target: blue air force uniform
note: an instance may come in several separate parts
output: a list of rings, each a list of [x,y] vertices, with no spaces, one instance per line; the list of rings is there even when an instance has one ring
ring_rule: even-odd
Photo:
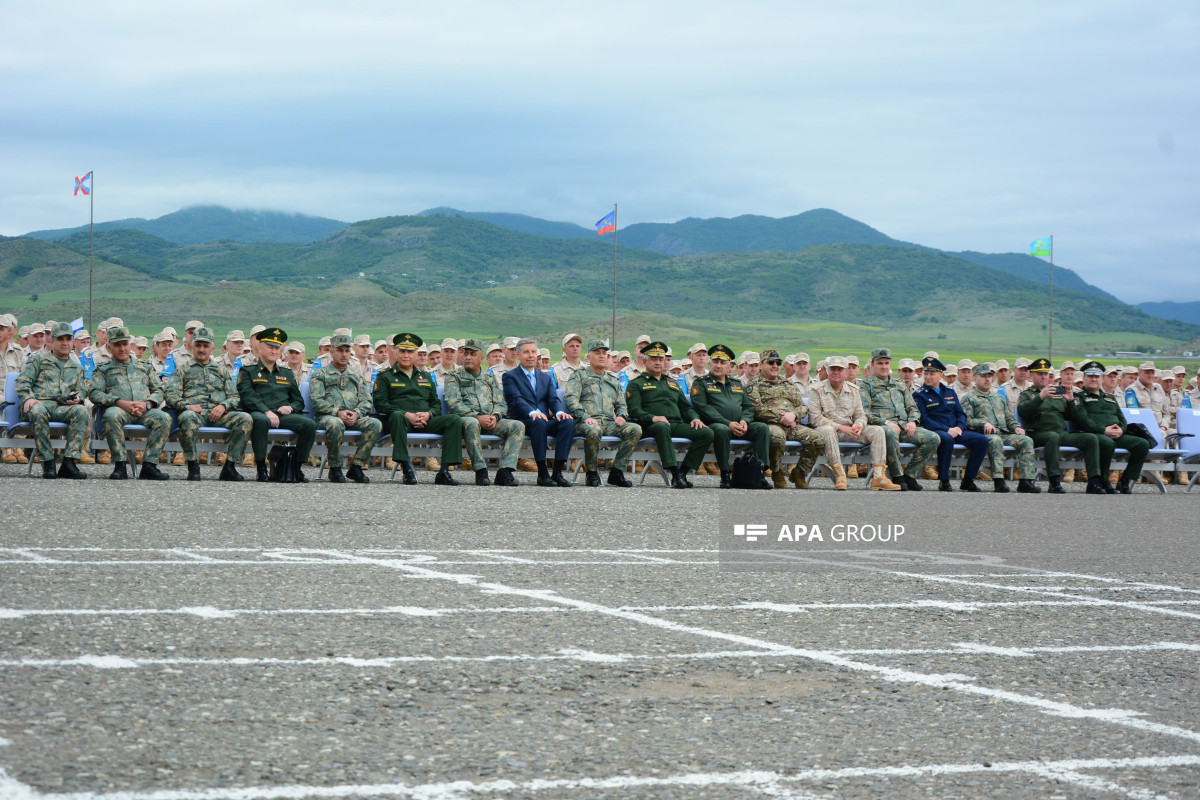
[[[986,435],[967,430],[967,418],[956,393],[947,386],[940,384],[936,387],[922,386],[912,394],[921,415],[921,426],[937,434],[940,440],[937,452],[939,481],[949,481],[949,470],[955,443],[965,445],[970,451],[963,479],[964,483],[973,481],[987,453],[988,441]],[[923,362],[923,367],[944,372],[944,366],[936,359],[928,356]],[[955,426],[963,432],[957,437],[952,437],[947,431]]]

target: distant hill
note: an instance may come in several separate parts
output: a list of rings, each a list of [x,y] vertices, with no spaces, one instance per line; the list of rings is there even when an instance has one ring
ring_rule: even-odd
[[[597,237],[596,232],[573,223],[551,221],[520,214],[491,212],[468,212],[446,207],[437,207],[420,212],[417,216],[440,216],[463,217],[490,223],[505,229],[538,236],[564,239],[593,238]]]
[[[1193,324],[1200,324],[1200,301],[1186,302],[1148,302],[1137,304],[1138,308],[1151,315],[1165,319],[1182,321]]]
[[[135,218],[99,223],[94,227],[97,232],[121,230],[137,230],[179,244],[193,244],[223,240],[249,243],[254,242],[288,242],[305,243],[319,240],[346,226],[344,222],[326,218],[272,211],[233,210],[219,206],[193,206],[150,220]],[[58,240],[82,233],[88,235],[88,225],[74,228],[30,232],[26,237],[47,240]]]

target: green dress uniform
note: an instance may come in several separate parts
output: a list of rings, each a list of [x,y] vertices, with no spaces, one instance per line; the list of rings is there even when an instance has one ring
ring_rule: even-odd
[[[1042,457],[1046,467],[1047,476],[1053,479],[1061,476],[1059,450],[1061,446],[1076,447],[1083,453],[1088,476],[1100,476],[1100,447],[1097,436],[1090,432],[1068,432],[1067,422],[1077,423],[1077,404],[1062,397],[1053,396],[1043,399],[1040,395],[1041,390],[1032,386],[1021,393],[1018,405],[1018,412],[1035,446],[1044,448]]]
[[[764,465],[768,464],[769,456],[770,431],[767,423],[754,421],[754,408],[748,393],[740,380],[732,376],[720,381],[709,373],[694,379],[690,392],[693,407],[698,416],[713,430],[714,438],[713,447],[719,469],[723,471],[730,470],[731,441],[733,437],[728,425],[735,422],[748,422],[749,426],[745,438],[752,443],[755,454]]]
[[[280,428],[293,431],[297,437],[297,456],[300,464],[307,462],[315,439],[316,425],[315,420],[303,415],[304,400],[293,372],[276,361],[271,370],[262,363],[241,367],[237,381],[237,389],[242,409],[249,412],[252,420],[251,443],[256,463],[265,462],[267,454],[268,432],[271,428],[266,412],[270,411],[278,414]],[[279,414],[278,408],[289,405],[294,411],[289,414]]]
[[[642,427],[630,419],[625,397],[621,392],[618,377],[606,371],[599,375],[589,365],[572,372],[564,387],[564,403],[569,414],[574,418],[577,435],[582,436],[585,467],[588,472],[597,472],[599,452],[603,436],[617,437],[621,440],[612,467],[623,472],[628,469],[629,461],[642,434]],[[626,424],[618,426],[615,422],[617,415],[626,418]],[[598,423],[590,426],[584,422],[590,417]]]
[[[681,465],[687,470],[696,470],[703,461],[704,456],[714,440],[714,431],[710,428],[694,428],[688,423],[699,418],[688,402],[677,382],[665,372],[657,379],[646,372],[630,381],[626,390],[626,402],[630,418],[640,425],[644,434],[654,439],[661,462],[665,468],[674,469],[677,465],[671,438],[689,439],[691,443]],[[665,417],[668,422],[653,422],[655,416]]]
[[[373,397],[376,414],[392,439],[393,448],[392,459],[401,462],[410,462],[407,446],[407,436],[410,432],[440,434],[443,438],[441,462],[443,466],[458,465],[462,460],[462,429],[460,416],[453,414],[443,414],[434,382],[430,375],[414,366],[410,372],[403,372],[398,363],[377,375]],[[413,429],[404,414],[428,412],[432,415],[424,428]]]
[[[147,363],[131,357],[124,365],[115,359],[101,365],[94,371],[88,395],[94,406],[103,408],[104,433],[114,462],[123,462],[127,460],[124,425],[131,424],[144,425],[148,430],[147,444],[143,460],[149,464],[156,464],[171,430],[172,420],[162,408],[164,397],[159,379]],[[136,417],[115,405],[119,400],[146,402],[148,406],[142,417]]]
[[[1099,446],[1099,472],[1093,473],[1089,470],[1089,476],[1096,474],[1106,482],[1115,448],[1122,448],[1129,452],[1128,464],[1122,474],[1121,482],[1135,483],[1139,479],[1151,444],[1143,438],[1126,433],[1128,423],[1115,396],[1100,389],[1093,393],[1084,389],[1077,393],[1075,401],[1075,424],[1081,431],[1096,434]],[[1122,435],[1114,440],[1104,433],[1105,429],[1112,425],[1119,426]]]
[[[311,374],[309,385],[310,397],[315,417],[325,432],[325,441],[328,452],[328,463],[331,468],[340,468],[342,464],[340,448],[347,425],[337,414],[342,411],[352,411],[357,413],[357,420],[351,428],[361,432],[359,444],[354,455],[355,464],[360,466],[366,462],[373,447],[381,434],[382,426],[379,420],[371,416],[372,405],[368,389],[369,379],[365,381],[360,373],[348,365],[343,371],[329,365]]]

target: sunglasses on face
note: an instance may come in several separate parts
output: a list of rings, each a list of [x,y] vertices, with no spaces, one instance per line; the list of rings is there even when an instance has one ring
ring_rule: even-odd
[[[768,359],[765,363],[769,365],[782,365],[782,359]]]

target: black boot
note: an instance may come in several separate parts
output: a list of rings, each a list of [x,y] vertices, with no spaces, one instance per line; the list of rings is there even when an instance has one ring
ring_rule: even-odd
[[[270,478],[269,473],[268,466],[266,461],[256,461],[256,478],[257,482],[268,482]],[[226,465],[228,466],[230,462],[227,460]]]
[[[415,471],[410,461],[399,461],[403,477],[403,483],[406,485],[415,485],[418,483]]]
[[[551,477],[549,471],[543,462],[539,461],[537,465],[538,478],[537,479],[537,485],[541,487],[557,487],[558,485]]]
[[[351,481],[361,484],[366,484],[370,482],[369,477],[365,475],[361,467],[356,463],[352,463],[346,473],[346,477]]]
[[[906,475],[902,475],[902,489],[905,491],[921,491],[924,489],[916,479],[905,474]]]
[[[982,490],[974,483],[973,479],[964,478],[961,482],[959,487],[960,491],[973,492],[979,492]]]
[[[680,464],[677,468],[679,476],[685,484],[687,488],[693,488],[694,483],[687,478],[688,468]]]
[[[1041,488],[1036,485],[1033,480],[1021,478],[1018,482],[1018,493],[1041,493]]]
[[[1106,494],[1099,477],[1094,476],[1090,476],[1086,488],[1085,493],[1090,494]]]
[[[158,469],[157,466],[149,461],[144,462],[138,475],[138,479],[143,480],[149,480],[162,481],[169,480],[169,476]]]
[[[239,474],[235,465],[241,459],[234,459],[230,457],[226,461],[218,478],[220,481],[235,482],[241,482],[245,480],[245,477]],[[188,480],[200,480],[200,474],[198,462],[189,462],[189,475]],[[265,464],[257,464],[259,472],[257,480],[261,481],[265,481]],[[195,471],[195,478],[192,477],[192,471],[194,465]]]
[[[1106,480],[1100,478],[1100,483],[1102,488],[1106,494],[1116,494],[1117,492],[1116,488],[1110,483]]]
[[[62,478],[77,479],[86,479],[88,476],[77,467],[73,458],[64,457],[58,472],[58,477]]]
[[[128,479],[128,475],[125,461],[118,461],[113,463],[113,469],[109,476],[109,479],[114,480],[124,480]]]
[[[586,473],[585,485],[589,487],[598,487],[602,486],[602,481],[597,471],[589,470]]]
[[[774,488],[773,481],[767,477],[764,469],[764,473],[760,477],[758,489],[763,490],[770,490]]]
[[[614,467],[610,469],[607,479],[607,484],[627,488],[632,487],[633,483],[624,476],[623,471]]]
[[[55,460],[52,458],[43,462],[42,461],[43,477],[45,479],[57,479],[58,475],[57,474]]]
[[[1118,493],[1123,494],[1132,494],[1132,483],[1130,479],[1123,476],[1119,480],[1116,488]]]
[[[949,480],[947,479],[945,480],[939,480],[939,491],[946,492],[952,492],[953,488]]]
[[[564,488],[573,486],[572,482],[566,479],[562,472],[566,469],[567,463],[565,460],[555,460],[552,479],[558,486]]]
[[[348,482],[340,466],[336,467],[332,466],[329,468],[328,481],[331,483],[336,483],[340,484]]]
[[[298,464],[294,469],[294,473],[293,475],[295,483],[308,483],[309,481],[303,472],[303,471]]]
[[[498,486],[518,486],[519,482],[514,476],[512,468],[501,468],[496,472],[495,484]]]
[[[1048,480],[1049,484],[1048,493],[1057,494],[1064,494],[1065,490],[1062,485],[1061,480],[1061,475],[1056,475],[1054,476],[1049,476]]]
[[[720,470],[720,483],[718,488],[723,489],[727,489],[732,488],[732,480],[731,471],[727,470]]]
[[[679,489],[688,489],[691,485],[686,479],[686,469],[680,466],[678,466],[672,469],[672,487]]]
[[[458,481],[454,479],[446,465],[443,465],[435,475],[435,485],[455,486],[460,484]]]
[[[993,482],[994,484],[994,493],[1008,493],[1011,491],[1006,482],[1005,479],[996,477]]]
[[[187,461],[187,481],[201,481],[201,475],[198,461]],[[226,468],[229,467],[230,462],[228,459],[226,463]]]
[[[475,470],[475,484],[478,486],[487,486],[491,485],[491,481],[489,477],[487,469],[485,468]]]

